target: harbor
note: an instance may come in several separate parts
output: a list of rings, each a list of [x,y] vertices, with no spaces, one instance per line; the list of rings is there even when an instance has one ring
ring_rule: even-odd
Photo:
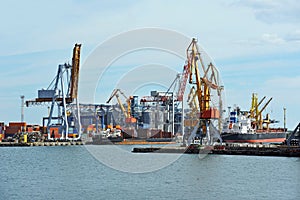
[[[1,1],[0,101],[0,200],[115,200],[119,199],[134,200],[300,200],[299,186],[300,144],[300,5],[298,0],[282,1],[278,0],[158,1],[145,0],[101,1],[64,0],[59,1]]]
[[[9,124],[0,123],[0,147],[10,146],[17,147],[50,146],[95,145],[151,145],[151,147],[135,148],[131,152],[138,153],[162,153],[215,154],[299,157],[299,141],[300,123],[293,132],[286,129],[286,110],[284,110],[284,127],[270,127],[279,121],[270,118],[269,112],[263,116],[263,113],[272,100],[272,97],[265,102],[266,96],[260,99],[257,93],[252,94],[250,109],[243,109],[236,105],[232,107],[228,106],[228,112],[223,107],[224,87],[221,83],[219,72],[212,62],[204,62],[205,58],[201,53],[196,38],[192,39],[186,50],[186,60],[182,68],[166,91],[151,90],[149,96],[139,96],[134,94],[126,95],[123,88],[115,88],[104,104],[84,104],[79,102],[78,96],[81,44],[74,44],[72,56],[72,64],[59,64],[57,74],[47,89],[38,90],[38,98],[27,100],[21,95],[21,122],[9,122]],[[32,125],[24,122],[24,107],[40,106],[44,104],[48,106],[48,116],[42,118],[42,125]],[[165,147],[152,147],[152,145],[168,145]],[[189,89],[189,94],[185,91]]]

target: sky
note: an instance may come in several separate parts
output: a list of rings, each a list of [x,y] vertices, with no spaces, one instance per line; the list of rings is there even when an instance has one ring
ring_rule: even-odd
[[[278,125],[283,127],[283,108],[287,108],[287,127],[292,130],[300,121],[300,5],[297,0],[218,0],[214,1],[202,0],[170,1],[142,0],[123,1],[69,0],[37,1],[33,0],[23,1],[10,0],[2,2],[0,16],[1,22],[0,41],[1,45],[0,52],[0,90],[0,122],[20,121],[21,102],[20,95],[25,95],[26,100],[37,98],[37,90],[47,88],[56,74],[58,65],[67,62],[71,62],[72,50],[75,43],[82,43],[81,60],[83,68],[89,58],[97,48],[106,41],[128,31],[150,27],[175,31],[190,38],[198,38],[198,43],[213,60],[218,69],[225,88],[226,106],[238,105],[244,109],[250,109],[251,97],[252,93],[258,93],[259,98],[266,96],[273,99],[266,110],[274,118],[280,121]],[[148,66],[152,59],[152,64],[166,66],[174,66],[173,70],[180,72],[184,63],[184,59],[164,53],[150,50],[141,52],[133,52],[112,63],[109,72],[113,80],[117,77],[124,77],[132,68],[127,67],[141,65]],[[47,106],[25,108],[25,121],[34,124],[41,124],[41,118],[47,115]],[[107,79],[104,91],[96,89],[96,103],[105,103],[114,87]],[[147,77],[156,77],[159,73],[155,72],[148,72]],[[173,82],[173,74],[166,79]],[[133,66],[131,61],[136,61]]]

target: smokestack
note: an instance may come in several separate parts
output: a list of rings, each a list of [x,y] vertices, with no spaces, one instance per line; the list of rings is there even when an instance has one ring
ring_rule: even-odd
[[[284,112],[284,131],[286,131],[286,108],[283,108]]]
[[[24,97],[26,96],[22,95],[20,96],[21,98],[21,122],[24,122]]]

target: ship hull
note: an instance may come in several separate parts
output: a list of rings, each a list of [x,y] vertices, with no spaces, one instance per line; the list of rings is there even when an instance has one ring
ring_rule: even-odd
[[[277,133],[258,133],[252,134],[254,133],[249,134],[233,133],[225,133],[221,135],[223,142],[232,143],[281,143],[285,141],[286,139],[286,135],[288,135],[284,132],[279,132],[281,133],[275,132]]]

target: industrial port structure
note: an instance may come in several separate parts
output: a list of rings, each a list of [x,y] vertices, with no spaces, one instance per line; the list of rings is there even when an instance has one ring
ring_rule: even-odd
[[[47,121],[46,132],[48,140],[52,140],[55,138],[77,140],[81,138],[81,128],[78,95],[79,66],[80,62],[80,56],[81,44],[76,44],[73,50],[72,65],[66,63],[58,65],[58,70],[56,75],[54,79],[50,84],[46,90],[38,90],[38,98],[31,100],[26,101],[27,106],[43,104],[44,103],[50,103],[50,107],[49,116],[43,118],[43,127],[45,127],[45,121]],[[70,106],[73,102],[77,106]],[[57,115],[53,114],[56,110]],[[73,136],[69,137],[70,133]]]
[[[38,97],[32,100],[26,100],[26,106],[49,105],[49,115],[42,118],[43,123],[42,127],[33,127],[31,128],[24,123],[11,123],[6,129],[7,135],[0,138],[11,137],[18,135],[18,139],[22,137],[22,133],[26,134],[34,132],[39,134],[31,134],[30,139],[35,140],[40,137],[45,137],[47,141],[74,141],[81,140],[83,134],[92,137],[97,136],[110,138],[119,137],[123,139],[131,138],[146,139],[171,139],[175,136],[183,136],[183,141],[187,141],[189,145],[192,139],[197,138],[201,144],[211,144],[215,141],[222,141],[220,134],[222,127],[223,112],[222,95],[224,88],[221,84],[220,77],[217,69],[212,62],[205,63],[200,50],[197,44],[197,40],[193,38],[186,50],[186,59],[183,67],[183,71],[177,75],[167,91],[150,91],[150,96],[145,96],[141,97],[134,95],[126,95],[121,88],[115,88],[105,104],[80,104],[78,98],[78,88],[80,65],[80,58],[81,44],[75,44],[73,51],[72,64],[67,63],[58,65],[57,75],[46,89],[38,90]],[[262,109],[258,110],[258,107],[265,98],[258,102],[257,96],[253,96],[252,106],[250,112],[256,120],[256,126],[262,127],[263,122],[268,124],[269,118],[263,119],[261,113],[273,98],[269,100]],[[298,127],[292,138],[286,141],[290,144],[299,134]],[[110,104],[113,98],[116,98],[118,104]],[[186,103],[188,108],[183,108]],[[0,127],[5,127],[2,123]],[[185,90],[189,89],[188,94]],[[1,133],[4,132],[1,128]]]
[[[140,97],[132,95],[125,95],[121,88],[115,88],[105,104],[80,104],[78,100],[78,85],[80,65],[80,58],[81,44],[75,44],[73,51],[72,64],[67,63],[58,65],[57,75],[46,89],[38,90],[38,97],[32,100],[26,100],[26,106],[49,105],[49,115],[42,118],[43,124],[40,130],[46,136],[47,140],[80,140],[83,132],[88,133],[97,134],[108,129],[121,129],[123,137],[149,138],[154,137],[172,138],[175,135],[186,135],[186,137],[196,136],[202,139],[206,137],[211,138],[209,128],[212,125],[219,129],[221,128],[222,108],[221,98],[223,86],[220,86],[219,74],[216,68],[212,63],[204,63],[201,53],[198,48],[196,39],[192,39],[186,50],[186,59],[182,72],[177,75],[167,91],[150,91],[150,96],[146,96]],[[184,108],[184,96],[188,87],[190,89],[188,97],[188,108]],[[118,103],[114,105],[109,104],[114,97]],[[20,132],[25,131],[20,128],[16,131]],[[218,100],[213,103],[212,98]]]

